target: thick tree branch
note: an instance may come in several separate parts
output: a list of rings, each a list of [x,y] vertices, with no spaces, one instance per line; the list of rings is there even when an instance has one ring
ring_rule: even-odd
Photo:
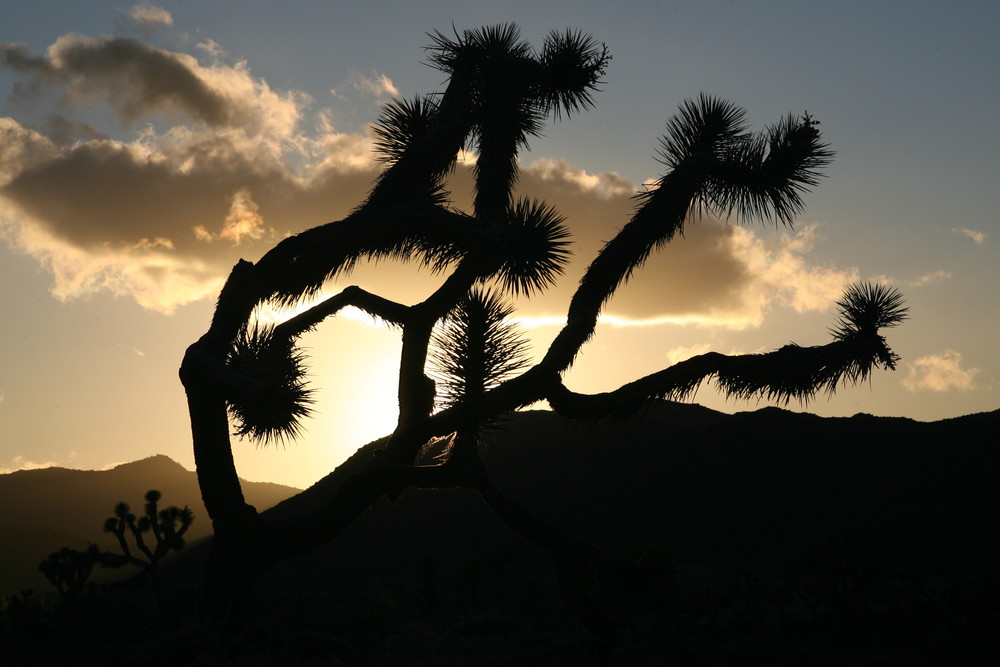
[[[847,383],[854,384],[867,378],[874,367],[892,368],[895,358],[882,336],[874,333],[836,341],[823,346],[805,347],[790,344],[769,353],[728,356],[715,352],[699,355],[605,393],[589,395],[572,392],[561,384],[548,396],[549,405],[561,415],[569,418],[591,421],[630,414],[652,399],[685,400],[705,381],[714,381],[717,387],[729,397],[744,399],[759,397],[788,403],[792,398],[806,403],[822,391],[831,394],[840,386]]]

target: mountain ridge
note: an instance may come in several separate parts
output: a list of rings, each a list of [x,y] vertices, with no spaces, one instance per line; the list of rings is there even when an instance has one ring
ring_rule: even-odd
[[[105,518],[112,516],[114,506],[119,502],[126,502],[136,514],[142,511],[146,491],[157,488],[162,494],[161,506],[189,506],[196,516],[188,532],[188,542],[194,542],[211,534],[211,522],[203,505],[196,475],[166,455],[158,454],[145,458],[120,464],[106,470],[81,470],[59,467],[15,471],[0,475],[0,532],[5,549],[0,550],[0,595],[11,595],[24,588],[46,589],[49,585],[37,570],[38,563],[50,554],[64,546],[81,549],[89,543],[96,543],[103,549],[118,550],[113,538],[102,530]],[[269,507],[301,490],[268,482],[250,482],[241,480],[247,501],[262,509]]]
[[[700,406],[660,402],[633,419],[589,424],[574,423],[545,410],[512,414],[488,439],[483,456],[496,484],[526,510],[543,521],[615,554],[665,543],[682,571],[702,585],[717,585],[736,571],[757,570],[779,576],[787,561],[805,561],[846,547],[859,562],[886,562],[921,573],[945,566],[972,572],[992,572],[1000,531],[993,513],[1000,507],[1000,487],[992,480],[1000,464],[1000,410],[932,422],[858,414],[848,417],[823,417],[774,407],[727,415]],[[472,490],[408,490],[394,504],[382,499],[327,546],[278,565],[261,580],[282,593],[295,589],[307,597],[320,594],[315,576],[297,590],[304,572],[323,572],[324,591],[332,594],[373,581],[405,588],[422,577],[421,563],[434,563],[440,584],[446,576],[460,577],[468,564],[506,562],[523,582],[551,569],[551,558],[504,525]],[[341,483],[368,460],[379,443],[372,443],[312,487],[262,513],[265,521],[300,515],[334,494]]]
[[[825,417],[773,407],[727,415],[696,404],[656,402],[634,418],[581,425],[544,410],[517,412],[488,434],[483,456],[499,487],[541,519],[611,550],[631,541],[669,540],[682,562],[714,575],[742,566],[774,567],[782,558],[818,552],[838,539],[848,539],[870,551],[916,561],[918,567],[952,558],[979,559],[987,546],[1000,540],[989,512],[1000,506],[991,475],[1000,465],[1000,410],[929,422],[857,413],[850,417]],[[382,500],[327,546],[281,564],[262,578],[280,589],[294,589],[300,579],[311,596],[317,578],[302,573],[323,571],[328,586],[361,585],[364,572],[390,572],[405,583],[416,561],[493,558],[497,553],[528,554],[526,572],[536,572],[547,557],[504,526],[475,493],[464,489],[410,490],[394,503]],[[120,499],[139,509],[146,488],[159,488],[165,505],[195,505],[169,487],[173,476],[195,480],[195,474],[163,455],[123,464],[109,471],[23,471],[0,476],[0,523],[9,534],[43,524],[37,520],[12,523],[5,508],[30,506],[29,496],[11,497],[7,481],[19,473],[24,479],[147,470],[156,476],[100,505],[97,519],[89,522],[96,531]],[[300,515],[334,494],[341,483],[366,463],[382,440],[361,448],[334,471],[304,491],[283,487],[285,495],[269,504],[253,498],[254,483],[243,482],[248,501],[259,508],[264,522]],[[204,549],[194,545],[170,561],[204,563]],[[210,523],[203,509],[197,509],[191,537],[209,533]],[[9,594],[24,583],[8,581],[0,594]],[[32,569],[49,551],[33,556]]]

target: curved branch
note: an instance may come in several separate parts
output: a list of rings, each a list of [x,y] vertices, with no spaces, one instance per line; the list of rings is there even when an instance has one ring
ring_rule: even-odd
[[[652,399],[682,400],[688,397],[705,381],[712,381],[728,397],[742,399],[758,397],[786,403],[793,399],[806,403],[822,391],[832,395],[843,384],[855,384],[868,378],[875,366],[893,370],[897,358],[881,335],[871,334],[835,341],[823,346],[801,347],[792,343],[767,354],[728,355],[712,352],[696,356],[605,393],[589,395],[572,392],[561,383],[548,397],[551,408],[562,416],[580,420],[594,421],[607,417],[623,417],[633,412]]]
[[[335,315],[345,307],[352,306],[392,324],[401,326],[406,322],[409,311],[409,307],[382,297],[353,285],[344,288],[341,292],[311,307],[305,311],[275,326],[273,332],[275,336],[290,338],[296,337],[313,328],[328,317]]]

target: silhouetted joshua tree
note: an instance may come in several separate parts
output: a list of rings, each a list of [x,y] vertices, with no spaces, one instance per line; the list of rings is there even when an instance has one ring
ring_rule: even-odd
[[[145,495],[144,515],[139,517],[132,513],[128,504],[121,502],[114,507],[114,515],[105,520],[104,530],[115,535],[122,553],[118,554],[108,552],[101,555],[101,566],[115,568],[130,564],[140,567],[149,578],[158,604],[162,606],[163,598],[158,568],[159,561],[172,550],[181,550],[185,544],[183,536],[193,521],[193,513],[186,505],[182,510],[174,505],[161,510],[157,507],[162,494],[156,490],[149,490]],[[152,533],[155,544],[146,545],[145,533]],[[138,553],[132,552],[126,534],[131,535]]]
[[[377,148],[386,164],[365,201],[343,220],[324,224],[281,241],[256,263],[238,261],[222,290],[209,330],[188,348],[179,372],[188,398],[199,484],[216,533],[208,575],[209,600],[235,621],[256,576],[272,564],[327,543],[383,495],[393,499],[406,487],[472,487],[517,531],[552,550],[570,598],[591,628],[600,632],[603,612],[587,591],[586,576],[597,555],[584,544],[536,520],[494,486],[477,450],[480,434],[497,417],[544,399],[559,414],[583,420],[625,414],[655,398],[684,399],[707,380],[731,397],[802,401],[868,377],[875,368],[894,369],[897,358],[878,331],[906,318],[899,293],[881,285],[853,285],[842,298],[832,342],[814,348],[789,345],[765,355],[702,354],[603,394],[585,395],[567,388],[561,377],[594,334],[603,306],[644,261],[702,214],[790,224],[803,207],[802,196],[833,156],[811,116],[787,116],[760,133],[747,130],[743,109],[705,94],[685,103],[669,122],[658,153],[664,174],[637,197],[634,214],[593,260],[569,303],[566,323],[538,363],[528,365],[522,342],[506,323],[505,295],[532,295],[552,285],[568,259],[569,233],[560,215],[544,202],[514,199],[518,152],[546,121],[589,109],[611,57],[606,48],[581,32],[550,33],[539,52],[520,39],[516,26],[502,25],[453,34],[432,33],[428,61],[449,77],[443,94],[387,103],[375,127]],[[244,499],[232,457],[230,430],[263,442],[294,436],[311,406],[297,337],[351,305],[399,329],[402,341],[398,386],[399,420],[390,438],[331,498],[304,517],[264,523]],[[254,308],[268,301],[287,306],[316,295],[327,280],[348,273],[358,262],[388,258],[415,261],[446,276],[440,286],[419,303],[403,305],[353,285],[273,327],[256,324]],[[450,208],[444,182],[463,147],[477,153],[473,212]],[[434,465],[416,465],[421,449],[433,439],[451,436],[452,447]]]
[[[86,550],[81,551],[65,547],[51,554],[39,564],[38,568],[56,589],[62,599],[67,600],[75,600],[82,594],[95,565],[101,562],[102,555],[96,544],[90,544]]]

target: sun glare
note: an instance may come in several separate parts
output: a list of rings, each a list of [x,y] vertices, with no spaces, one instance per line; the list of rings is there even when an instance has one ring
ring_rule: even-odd
[[[400,343],[399,332],[375,321],[364,313],[347,309],[333,321],[329,321],[302,337],[302,345],[308,357],[310,384],[314,389],[314,416],[306,424],[310,438],[318,438],[328,446],[334,464],[338,464],[364,445],[393,431],[398,417],[397,385]]]

